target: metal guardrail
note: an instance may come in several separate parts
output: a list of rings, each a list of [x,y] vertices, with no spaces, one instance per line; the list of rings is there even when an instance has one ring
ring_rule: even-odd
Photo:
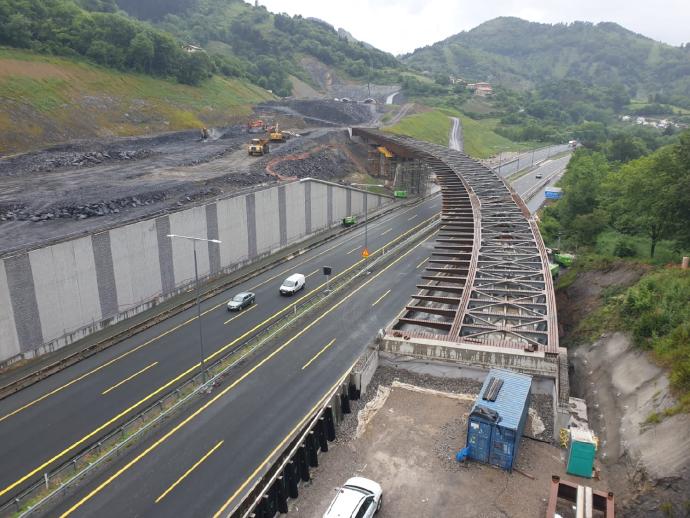
[[[198,373],[173,388],[166,394],[123,424],[106,434],[55,469],[44,473],[43,477],[0,507],[0,516],[12,515],[29,516],[41,509],[51,501],[67,494],[69,489],[132,442],[151,429],[165,417],[185,404],[195,395],[220,383],[230,369],[237,365],[250,354],[256,351],[269,340],[327,299],[331,298],[367,270],[376,266],[402,248],[415,241],[435,227],[438,220],[434,217],[416,226],[396,238],[395,245],[380,248],[372,253],[369,258],[360,260],[330,281],[328,291],[319,291],[326,286],[325,282],[297,303],[287,307],[278,318],[237,344],[212,363],[207,363],[207,372],[212,374],[211,379],[204,383],[202,373]],[[232,358],[239,352],[243,353],[237,358]]]

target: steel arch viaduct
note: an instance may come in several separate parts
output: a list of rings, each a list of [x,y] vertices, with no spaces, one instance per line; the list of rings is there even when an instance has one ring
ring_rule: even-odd
[[[386,134],[374,129],[353,128],[353,137],[370,144],[383,146],[403,159],[420,161],[431,171],[441,189],[442,205],[441,223],[431,256],[409,303],[385,331],[382,351],[399,356],[453,362],[469,367],[486,368],[494,366],[509,368],[552,380],[561,403],[567,403],[567,353],[559,344],[558,328],[554,288],[549,269],[547,253],[536,223],[522,200],[505,181],[491,170],[460,152],[405,137]]]

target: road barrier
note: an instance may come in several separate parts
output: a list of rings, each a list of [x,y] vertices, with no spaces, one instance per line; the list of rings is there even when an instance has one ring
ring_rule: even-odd
[[[206,363],[206,373],[199,372],[181,383],[126,422],[98,439],[55,469],[45,473],[30,486],[0,506],[0,516],[17,515],[21,517],[30,516],[73,492],[78,483],[105,466],[108,461],[149,432],[164,419],[174,412],[181,410],[196,396],[204,392],[209,392],[221,384],[231,369],[241,364],[248,356],[257,351],[270,340],[324,303],[329,302],[341,291],[359,278],[364,278],[369,271],[398,256],[398,252],[433,233],[439,225],[439,216],[435,216],[402,234],[388,245],[372,252],[368,259],[363,259],[329,280],[329,290],[321,291],[326,283],[278,313],[272,322],[228,349],[222,356],[211,363]],[[349,404],[341,402],[344,408],[349,409]],[[203,381],[210,374],[210,379]]]

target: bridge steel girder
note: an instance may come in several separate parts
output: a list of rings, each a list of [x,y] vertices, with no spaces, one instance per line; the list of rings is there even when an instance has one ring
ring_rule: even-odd
[[[428,284],[417,284],[418,292],[385,333],[414,342],[415,338],[498,347],[557,355],[559,348],[555,295],[545,247],[535,221],[522,200],[505,181],[491,170],[462,153],[440,146],[364,128],[353,128],[353,134],[398,152],[425,161],[436,176],[442,195],[441,227],[437,235],[434,251],[422,278]]]

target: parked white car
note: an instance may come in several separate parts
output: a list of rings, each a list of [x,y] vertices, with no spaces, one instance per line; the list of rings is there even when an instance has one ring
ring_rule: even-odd
[[[292,295],[304,288],[305,284],[305,276],[302,274],[296,273],[291,275],[286,279],[283,282],[279,289],[281,295]]]
[[[380,485],[372,480],[361,477],[353,477],[348,480],[343,487],[338,490],[338,493],[331,503],[323,518],[371,518],[374,514],[378,512],[382,504],[382,489]]]

